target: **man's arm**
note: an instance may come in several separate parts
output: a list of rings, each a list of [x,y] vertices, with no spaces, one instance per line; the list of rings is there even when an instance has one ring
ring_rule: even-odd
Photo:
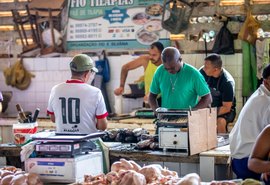
[[[269,142],[270,138],[270,127],[268,126],[263,130],[259,136],[258,136],[251,154],[248,163],[248,168],[253,171],[257,173],[263,173],[270,172],[270,161],[268,161],[269,154],[270,150],[270,146]]]
[[[106,118],[98,119],[97,120],[97,126],[96,126],[98,130],[102,130],[103,131],[107,129],[107,118],[105,117]]]
[[[145,71],[148,64],[149,58],[149,56],[147,55],[143,55],[134,60],[127,63],[128,64],[123,65],[121,69],[120,82],[120,86],[118,88],[114,90],[114,94],[116,95],[120,95],[124,92],[124,88],[126,80],[128,73],[129,70],[132,70],[140,67],[143,66]]]
[[[231,110],[231,108],[233,104],[233,102],[222,102],[222,106],[218,108],[218,112],[217,113],[218,115],[222,115],[230,112]]]
[[[157,96],[159,95],[155,94],[154,94],[150,92],[148,100],[150,106],[154,112],[155,112],[155,111],[158,107]]]
[[[50,114],[50,120],[55,123],[55,115],[54,114]]]
[[[222,115],[230,112],[231,110],[232,105],[233,107],[234,96],[235,98],[234,89],[234,83],[230,81],[228,82],[226,82],[223,86],[223,90],[224,88],[222,95],[221,93],[222,102],[222,106],[218,107],[217,115]]]
[[[198,103],[194,108],[197,109],[207,108],[210,104],[211,106],[212,101],[212,97],[210,93],[206,95],[201,97],[200,101]]]

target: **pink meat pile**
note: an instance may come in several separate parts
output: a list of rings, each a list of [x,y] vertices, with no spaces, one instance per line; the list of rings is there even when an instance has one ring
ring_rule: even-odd
[[[9,167],[4,167],[0,169],[0,185],[43,185],[39,177],[39,175],[32,173],[27,173],[19,168],[17,168],[13,166],[7,166]]]
[[[111,172],[105,175],[104,174],[93,177],[85,174],[84,185],[181,185],[187,185],[190,183],[186,183],[187,178],[179,179],[177,172],[162,168],[160,165],[156,164],[149,165],[142,167],[133,161],[128,161],[124,159],[120,159],[120,161],[113,163],[111,167]],[[189,174],[188,178],[193,180],[193,183],[189,184],[195,185],[200,184],[200,177],[196,174]]]

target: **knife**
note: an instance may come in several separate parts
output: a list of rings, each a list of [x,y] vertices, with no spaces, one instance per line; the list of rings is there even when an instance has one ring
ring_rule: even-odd
[[[36,122],[38,115],[40,111],[40,109],[38,107],[35,111],[34,115],[32,119],[33,124],[35,122]]]

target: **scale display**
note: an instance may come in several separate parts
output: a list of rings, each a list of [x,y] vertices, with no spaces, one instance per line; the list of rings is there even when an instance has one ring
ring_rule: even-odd
[[[95,133],[86,135],[74,135],[59,133],[54,133],[44,138],[42,134],[33,136],[32,139],[36,141],[38,142],[35,146],[35,150],[38,156],[72,156],[89,153],[89,152],[94,150],[98,148],[97,147],[94,141],[95,140],[104,135],[104,132],[97,132],[99,133]]]

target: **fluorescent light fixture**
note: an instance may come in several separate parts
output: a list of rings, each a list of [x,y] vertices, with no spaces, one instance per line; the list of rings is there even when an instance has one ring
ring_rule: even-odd
[[[12,12],[10,11],[0,11],[0,17],[12,17]],[[22,11],[18,11],[20,15],[26,14],[26,10],[20,10]]]
[[[12,25],[0,25],[0,31],[13,31],[14,30],[14,26]]]
[[[0,3],[9,3],[14,2],[14,0],[0,0]]]
[[[238,5],[243,5],[244,4],[244,0],[220,0],[220,5],[223,6]]]
[[[0,25],[0,31],[11,31],[15,30],[14,26],[12,25]],[[25,31],[30,30],[31,30],[31,26],[29,25],[24,25],[24,29]]]
[[[15,0],[0,0],[0,3],[11,3],[15,2]],[[16,0],[19,2],[27,2],[27,0]]]
[[[28,38],[27,40],[28,44],[33,44],[33,39],[32,38]],[[21,39],[16,39],[16,44],[18,45],[22,45]],[[26,43],[25,40],[26,39],[23,39],[24,43]]]
[[[269,4],[269,0],[250,0],[251,2],[251,4]]]
[[[170,40],[181,40],[185,39],[185,34],[170,34]]]

